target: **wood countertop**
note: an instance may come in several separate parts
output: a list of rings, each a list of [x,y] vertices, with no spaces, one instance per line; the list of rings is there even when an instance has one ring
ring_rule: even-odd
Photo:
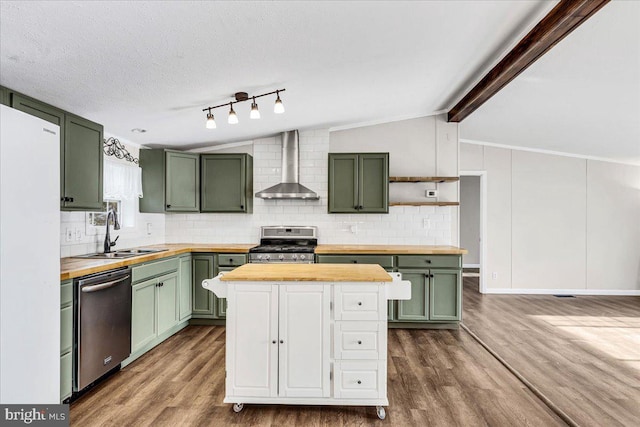
[[[341,282],[389,282],[393,280],[381,266],[375,264],[262,264],[245,264],[222,276],[220,281],[267,281],[271,282],[296,281]]]
[[[149,254],[141,255],[123,259],[102,259],[66,258],[61,258],[61,267],[60,280],[62,281],[127,266],[192,252],[231,253],[248,253],[249,249],[257,245],[254,244],[191,244],[165,244],[144,246],[147,248],[160,248],[168,250]]]
[[[448,255],[460,255],[469,253],[466,249],[453,246],[435,245],[332,245],[325,244],[316,246],[315,254],[388,254],[390,255],[397,254],[401,255],[406,254],[431,255],[439,254]]]

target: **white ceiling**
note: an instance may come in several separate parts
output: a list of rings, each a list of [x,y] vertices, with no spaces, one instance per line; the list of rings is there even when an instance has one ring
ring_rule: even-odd
[[[526,147],[604,158],[625,162],[640,164],[640,1],[613,1],[598,12],[471,115],[461,123],[461,138],[471,140]]]
[[[140,144],[194,147],[249,139],[295,128],[302,129],[343,126],[429,115],[449,108],[474,81],[555,5],[556,1],[513,1],[241,2],[117,2],[113,1],[59,2],[1,1],[0,6],[0,84],[106,125],[105,131]],[[234,92],[262,93],[284,87],[285,115],[272,114],[273,97],[259,99],[262,120],[248,120],[249,102],[237,106],[240,124],[226,124],[227,109],[216,110],[218,129],[206,130],[204,107],[229,101]],[[131,128],[147,128],[146,134],[132,134]]]

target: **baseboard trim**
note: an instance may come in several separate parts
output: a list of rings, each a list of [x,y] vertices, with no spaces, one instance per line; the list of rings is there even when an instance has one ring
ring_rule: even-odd
[[[579,289],[528,289],[506,288],[486,288],[484,294],[528,294],[551,295],[570,295],[593,296],[640,296],[640,290],[601,290]]]

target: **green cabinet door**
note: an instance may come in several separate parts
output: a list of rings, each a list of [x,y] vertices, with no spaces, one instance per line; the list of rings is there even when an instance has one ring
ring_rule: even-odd
[[[167,150],[165,153],[166,157],[166,211],[187,212],[198,212],[200,204],[200,163],[199,154],[187,153]]]
[[[328,206],[329,213],[388,213],[388,153],[329,153],[329,184],[328,193],[329,197]]]
[[[396,320],[401,321],[424,321],[429,320],[429,270],[399,270],[402,275],[402,280],[407,280],[411,282],[411,300],[398,300],[397,305]]]
[[[430,320],[461,320],[461,296],[460,271],[451,269],[430,269],[429,289],[430,293],[430,300],[429,316]]]
[[[247,154],[203,154],[201,158],[201,212],[252,212],[253,198],[252,157]]]
[[[180,257],[179,272],[179,289],[178,293],[179,307],[179,320],[181,321],[190,317],[192,313],[192,258],[190,255]]]
[[[0,86],[0,104],[3,105],[10,106],[9,91],[7,88]]]
[[[103,126],[85,119],[67,113],[65,117],[64,152],[64,210],[102,210],[103,204]]]
[[[328,193],[329,197],[328,204],[328,209],[329,213],[358,213],[359,197],[358,190],[359,186],[358,177],[358,154],[337,154],[329,153],[329,178]]]
[[[134,353],[155,339],[157,335],[157,321],[156,317],[157,293],[156,288],[158,283],[156,279],[150,279],[132,286],[132,316],[131,339],[131,352]]]
[[[370,154],[359,154],[359,213],[388,213],[388,189],[389,183],[388,160],[388,153],[374,153]]]
[[[213,293],[202,287],[202,281],[214,277],[215,273],[215,255],[211,254],[193,255],[193,291],[192,318],[215,318],[215,303]]]
[[[178,273],[174,272],[157,278],[157,312],[158,320],[157,335],[161,335],[179,322],[178,293]]]

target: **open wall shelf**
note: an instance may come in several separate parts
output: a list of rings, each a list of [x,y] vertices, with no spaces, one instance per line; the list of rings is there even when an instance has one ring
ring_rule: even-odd
[[[404,182],[407,183],[430,182],[444,183],[447,182],[455,182],[459,181],[460,177],[411,177],[393,176],[389,178],[389,182],[392,183]]]

